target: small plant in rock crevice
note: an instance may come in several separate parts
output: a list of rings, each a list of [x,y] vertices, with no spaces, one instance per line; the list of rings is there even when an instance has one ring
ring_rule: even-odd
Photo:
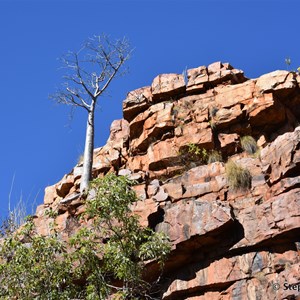
[[[247,169],[242,167],[231,160],[229,160],[225,165],[226,176],[228,181],[229,187],[233,190],[247,190],[251,188],[251,184],[252,178],[250,171]]]
[[[209,152],[207,162],[209,164],[215,162],[221,162],[223,161],[222,156],[222,155],[219,151],[215,150],[213,150]]]
[[[259,149],[257,145],[257,143],[253,137],[248,135],[249,136],[242,136],[240,140],[242,149],[248,153],[249,154],[255,154],[258,150]]]
[[[216,122],[213,120],[209,120],[209,124],[213,132],[214,131],[216,130]]]
[[[188,163],[195,162],[199,164],[209,164],[215,162],[222,161],[222,156],[220,152],[216,150],[206,150],[205,148],[201,148],[197,145],[193,143],[189,143],[186,147],[186,148],[180,150],[179,154],[183,157],[185,163]]]
[[[213,106],[212,105],[209,109],[209,116],[210,118],[214,118],[216,115],[219,109],[217,107]]]

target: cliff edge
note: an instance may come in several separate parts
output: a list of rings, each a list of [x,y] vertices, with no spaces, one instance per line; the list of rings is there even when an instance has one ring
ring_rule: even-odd
[[[300,126],[300,76],[296,73],[285,71],[275,71],[255,79],[246,78],[242,70],[235,69],[228,63],[217,62],[210,65],[187,70],[186,74],[163,74],[156,77],[151,85],[129,92],[123,103],[123,119],[114,121],[111,126],[110,136],[105,146],[94,150],[93,177],[102,176],[111,171],[121,175],[127,175],[138,182],[134,187],[141,200],[131,209],[140,217],[141,224],[167,233],[172,243],[172,252],[167,262],[161,282],[161,299],[215,300],[220,299],[295,299],[300,296]],[[68,238],[84,223],[79,217],[84,210],[83,201],[78,197],[82,166],[79,162],[70,173],[64,176],[60,182],[46,188],[44,202],[37,209],[34,221],[40,234],[48,235],[51,218],[44,213],[50,207],[58,213],[55,220],[63,237]],[[149,278],[157,272],[157,265],[153,262],[148,265]],[[238,170],[243,170],[247,173],[230,173],[228,162]]]

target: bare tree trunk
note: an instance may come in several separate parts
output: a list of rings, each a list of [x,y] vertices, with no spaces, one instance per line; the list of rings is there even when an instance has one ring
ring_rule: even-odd
[[[69,69],[65,77],[66,81],[63,85],[63,89],[59,89],[56,93],[51,96],[56,102],[82,108],[88,112],[88,118],[87,123],[82,176],[80,186],[80,191],[81,195],[87,192],[89,187],[89,182],[92,178],[93,155],[94,147],[94,116],[97,100],[109,86],[111,82],[117,75],[123,65],[129,58],[131,52],[128,42],[124,39],[111,42],[106,35],[92,37],[86,41],[78,52],[70,52],[62,57],[63,67]],[[124,74],[124,71],[118,74],[120,75]]]
[[[92,105],[92,106],[88,114],[88,118],[86,132],[86,136],[84,153],[83,166],[83,171],[81,180],[80,189],[81,194],[87,192],[92,175],[93,158],[94,142],[94,115],[95,105]]]

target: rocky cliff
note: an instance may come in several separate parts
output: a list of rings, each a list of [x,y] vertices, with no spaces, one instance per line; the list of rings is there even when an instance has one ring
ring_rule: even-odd
[[[110,136],[105,146],[94,150],[93,177],[102,176],[110,171],[129,176],[139,182],[134,188],[141,199],[132,210],[138,214],[143,225],[166,232],[172,241],[172,251],[163,274],[161,298],[166,300],[177,299],[201,300],[222,299],[295,299],[300,295],[300,238],[300,126],[300,75],[285,71],[276,71],[254,79],[247,79],[241,70],[235,69],[228,63],[217,62],[210,65],[187,70],[186,74],[163,74],[156,77],[151,85],[129,92],[123,103],[124,119],[114,121],[111,126]],[[83,225],[78,217],[84,210],[83,201],[78,197],[82,165],[78,164],[56,184],[46,188],[44,203],[37,208],[35,219],[40,234],[48,234],[51,219],[45,215],[45,210],[50,207],[58,213],[56,221],[65,239]],[[244,173],[229,174],[227,162],[231,162],[237,169],[247,171],[246,183],[242,185]],[[148,267],[149,278],[157,272],[157,264],[151,263]],[[231,176],[236,176],[236,185],[232,184]],[[242,143],[244,138],[248,138],[248,146]]]

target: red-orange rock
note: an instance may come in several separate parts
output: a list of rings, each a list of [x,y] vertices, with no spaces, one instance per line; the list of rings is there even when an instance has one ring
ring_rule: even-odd
[[[276,125],[284,122],[286,117],[285,109],[283,105],[279,101],[274,98],[273,94],[265,94],[259,97],[255,97],[251,103],[247,107],[247,113],[249,116],[249,122],[252,127],[258,126],[269,125]]]
[[[300,189],[296,188],[288,192],[278,195],[259,205],[253,207],[249,207],[239,212],[239,213],[236,217],[242,225],[244,230],[244,239],[235,245],[234,248],[248,246],[257,244],[263,241],[267,241],[268,239],[272,239],[281,234],[299,228],[300,224]]]
[[[187,70],[187,77],[188,81],[187,86],[187,91],[201,91],[205,89],[205,87],[204,83],[206,83],[210,80],[209,79],[206,66],[200,66],[200,67]]]
[[[241,103],[243,104],[249,102],[250,99],[252,99],[255,91],[255,83],[253,80],[249,80],[244,83],[239,83],[241,84],[223,86],[217,87],[214,89],[216,93],[215,99],[216,103],[216,105],[225,108],[229,108],[237,104]]]
[[[243,114],[242,110],[240,105],[235,105],[235,106],[228,108],[224,108],[218,109],[215,115],[212,119],[211,121],[216,128],[219,129],[227,128],[232,125],[239,122]]]
[[[134,153],[145,152],[150,144],[159,139],[165,134],[174,128],[174,124],[172,112],[173,107],[173,103],[160,103],[153,105],[160,109],[156,111],[150,111],[150,112],[142,125],[142,122],[139,123],[139,131],[143,130],[140,135],[134,140],[132,135],[132,141],[130,144],[130,150]],[[133,132],[133,124],[130,124],[131,132]],[[139,134],[136,132],[134,132],[134,136],[137,136]],[[134,126],[137,126],[136,122]]]
[[[132,208],[132,211],[139,216],[139,220],[141,225],[145,227],[149,226],[149,223],[148,216],[156,212],[157,210],[158,204],[152,199],[148,199],[144,200],[141,200],[135,203]]]
[[[201,148],[212,149],[214,146],[213,133],[211,128],[208,122],[204,122],[203,124],[197,125],[193,123],[189,123],[185,125],[182,125],[182,132],[181,136],[175,138],[175,142],[178,149],[187,146],[187,145],[192,143],[197,145]]]
[[[220,133],[219,135],[218,133],[218,139],[220,143],[220,148],[221,146],[222,152],[226,152],[226,155],[232,155],[237,152],[240,139],[238,134],[232,133],[234,134],[224,134]]]
[[[217,62],[208,66],[209,80],[209,81],[215,85],[224,82],[230,82],[230,84],[234,84],[241,83],[247,80],[248,79],[244,77],[244,72],[241,70],[235,69],[228,63],[223,63]]]
[[[286,71],[276,71],[263,75],[257,79],[256,84],[256,88],[259,92],[260,93],[265,93],[276,92],[280,91],[282,96],[283,95],[285,96],[289,93],[295,89],[297,85],[296,75],[290,72]],[[284,91],[286,93],[281,93]]]
[[[136,90],[129,92],[126,99],[123,102],[123,113],[124,119],[130,122],[134,117],[148,108],[152,99],[151,89],[150,85],[146,87],[140,88]]]
[[[187,70],[187,77],[188,81],[187,86],[187,92],[201,92],[209,88],[228,81],[232,84],[243,83],[246,79],[242,70],[238,70],[233,68],[229,63],[216,62],[211,64],[206,68],[205,66],[201,66],[197,68]]]
[[[151,145],[148,149],[147,155],[149,160],[149,170],[158,170],[164,168],[173,164],[179,161],[179,157],[178,150],[174,141],[168,139],[168,140],[158,142],[153,145]]]
[[[185,299],[201,300],[208,299],[275,299],[276,295],[288,296],[289,292],[284,289],[285,277],[286,275],[289,283],[297,283],[294,278],[297,280],[300,276],[298,273],[295,277],[287,273],[293,269],[291,267],[288,271],[287,263],[295,261],[299,261],[299,259],[295,254],[295,252],[289,251],[279,255],[275,253],[270,253],[264,251],[260,252],[251,252],[243,255],[220,259],[212,262],[207,266],[200,263],[186,266],[185,271],[177,275],[180,279],[173,280],[168,289],[164,294],[163,299],[182,299],[183,292],[195,294],[199,291],[199,296],[184,298]],[[226,286],[226,282],[229,288],[222,292],[225,298],[221,297],[220,292],[206,292],[203,296],[203,289],[205,292],[205,287],[215,286],[216,291],[218,286],[223,291],[222,286]],[[272,278],[269,275],[270,270],[275,271],[279,260],[283,262],[282,265],[283,269],[277,278]],[[280,285],[277,291],[273,287],[274,282]],[[299,264],[294,267],[297,271],[299,268]],[[268,293],[264,293],[267,289]]]
[[[61,181],[56,185],[56,191],[57,195],[61,197],[65,197],[69,192],[71,188],[74,184],[74,179],[73,175],[69,174],[70,175],[65,175]]]
[[[300,281],[299,259],[300,247],[299,239],[300,227],[300,127],[295,128],[300,120],[300,76],[295,73],[279,71],[264,75],[257,79],[247,80],[241,71],[226,63],[217,62],[210,65],[187,70],[186,87],[183,75],[165,74],[157,76],[150,87],[146,87],[130,92],[123,103],[124,119],[113,121],[106,145],[94,150],[93,177],[102,177],[109,171],[136,180],[135,190],[140,200],[131,207],[133,213],[140,216],[140,224],[167,233],[172,243],[171,253],[165,264],[165,272],[161,274],[156,261],[150,261],[145,268],[145,279],[153,282],[160,275],[161,294],[158,298],[167,300],[188,299],[193,300],[285,299],[296,299],[300,292],[281,288],[275,292],[272,285],[277,282],[282,288],[285,283],[294,284]],[[79,217],[85,210],[84,202],[79,192],[82,162],[58,183],[45,189],[44,203],[38,207],[34,221],[40,234],[46,235],[50,233],[53,219],[44,215],[47,208],[57,212],[57,227],[62,238],[67,239],[82,226],[89,226],[93,220]],[[233,190],[229,186],[225,166],[226,160],[232,160],[251,173],[251,186],[246,189]],[[240,136],[252,135],[261,149],[255,155],[247,154],[240,146]],[[220,151],[225,161],[206,164],[200,153],[210,154],[212,150]],[[93,199],[94,195],[92,190],[88,193],[86,201]],[[198,152],[193,154],[191,148]]]
[[[183,75],[177,74],[161,74],[154,78],[153,83],[152,81],[151,89],[153,97],[153,100],[156,100],[172,96],[179,93],[179,94],[185,91],[185,83]]]
[[[54,202],[57,197],[56,189],[56,185],[51,185],[53,186],[49,186],[45,188],[44,203],[44,204],[48,205]]]
[[[201,235],[205,235],[205,234],[232,222],[232,219],[230,211],[230,207],[217,202],[201,201],[200,199],[194,200],[190,199],[185,201],[176,202],[166,209],[164,218],[164,222],[160,224],[160,229],[167,233],[174,246],[175,245],[188,240],[195,236]]]
[[[261,154],[262,166],[266,175],[269,179],[270,183],[275,182],[282,178],[287,176],[289,173],[298,172],[298,166],[300,162],[300,154],[299,150],[300,136],[300,127],[297,127],[294,132],[288,133],[278,137],[275,141],[261,150]]]

